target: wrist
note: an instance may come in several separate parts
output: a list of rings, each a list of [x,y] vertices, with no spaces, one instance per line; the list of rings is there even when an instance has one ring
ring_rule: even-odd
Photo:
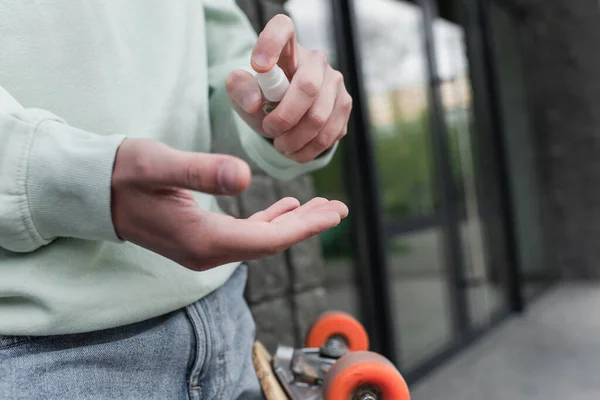
[[[117,148],[124,141],[124,136],[102,136],[83,131],[54,120],[46,120],[39,125],[34,137],[29,158],[26,186],[33,224],[43,239],[51,240],[57,237],[72,237],[91,240],[105,240],[118,241],[112,222],[110,207],[111,185],[111,177]]]

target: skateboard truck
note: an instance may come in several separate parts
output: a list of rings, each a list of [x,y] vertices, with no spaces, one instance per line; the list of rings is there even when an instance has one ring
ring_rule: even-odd
[[[290,399],[297,400],[410,400],[408,389],[404,380],[394,366],[382,356],[368,351],[368,337],[362,325],[351,316],[340,312],[330,312],[321,316],[313,326],[308,335],[306,348],[296,349],[292,347],[279,345],[273,358],[268,357],[268,364],[273,374],[265,373],[264,367],[259,377],[268,400]],[[277,386],[276,395],[273,390],[273,386]]]
[[[283,388],[291,399],[298,399],[315,400],[322,399],[321,386],[326,374],[335,362],[350,351],[344,338],[337,336],[332,336],[321,348],[309,348],[297,349],[287,346],[279,346],[273,360],[273,369]],[[378,398],[370,396],[365,392],[363,396],[356,400],[374,400]]]

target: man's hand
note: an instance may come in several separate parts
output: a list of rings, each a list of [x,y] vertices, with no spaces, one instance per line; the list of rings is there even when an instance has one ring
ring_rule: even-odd
[[[122,238],[168,258],[192,270],[204,270],[230,262],[254,259],[281,252],[292,245],[337,225],[348,213],[347,207],[341,202],[315,198],[301,206],[295,198],[284,198],[265,210],[257,213],[247,219],[239,219],[207,211],[198,207],[189,190],[215,194],[237,194],[246,189],[250,182],[250,169],[244,161],[231,156],[212,154],[180,152],[156,141],[141,139],[126,139],[117,152],[112,179],[112,217],[116,233]]]
[[[331,147],[334,143],[346,135],[348,121],[352,105],[352,100],[345,87],[341,73],[330,67],[323,52],[305,49],[297,44],[294,24],[286,15],[278,15],[271,19],[259,36],[252,55],[252,68],[257,72],[267,72],[277,63],[291,80],[291,85],[276,109],[266,116],[262,109],[262,94],[254,76],[243,70],[234,71],[227,78],[226,86],[231,102],[238,113],[250,126],[263,135],[274,139],[274,146],[279,152],[300,163],[309,162]]]

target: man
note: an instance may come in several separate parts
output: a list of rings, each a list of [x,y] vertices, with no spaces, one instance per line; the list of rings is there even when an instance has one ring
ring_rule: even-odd
[[[229,399],[262,397],[250,358],[255,326],[242,296],[247,270],[240,262],[273,254],[338,224],[349,212],[343,203],[316,198],[303,205],[288,197],[243,221],[222,214],[213,195],[241,193],[250,183],[250,171],[246,162],[232,156],[209,153],[212,141],[239,145],[245,155],[274,178],[289,179],[326,165],[345,131],[352,103],[339,72],[332,70],[321,52],[309,51],[296,44],[293,22],[281,15],[272,19],[258,38],[233,0],[36,0],[2,0],[0,8],[0,286],[0,399],[82,399],[86,398],[161,399]],[[292,81],[279,107],[266,116],[262,110],[262,97],[253,72],[267,72],[277,63]]]

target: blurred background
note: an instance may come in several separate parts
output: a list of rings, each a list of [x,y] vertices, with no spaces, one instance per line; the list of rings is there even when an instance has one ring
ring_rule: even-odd
[[[600,7],[595,0],[559,0],[237,0],[258,32],[275,13],[290,14],[297,27],[299,42],[309,49],[323,49],[334,67],[342,71],[355,104],[347,136],[329,167],[291,182],[274,182],[253,166],[255,176],[250,190],[238,198],[221,200],[231,213],[245,217],[288,194],[305,201],[315,195],[342,200],[350,206],[350,217],[335,228],[280,255],[253,262],[246,295],[256,319],[258,337],[272,350],[279,343],[301,346],[310,323],[325,309],[342,309],[357,317],[369,331],[373,349],[390,358],[407,378],[416,400],[551,399],[600,399],[600,385],[594,372],[600,365],[600,287],[596,286],[600,271],[600,56]]]

